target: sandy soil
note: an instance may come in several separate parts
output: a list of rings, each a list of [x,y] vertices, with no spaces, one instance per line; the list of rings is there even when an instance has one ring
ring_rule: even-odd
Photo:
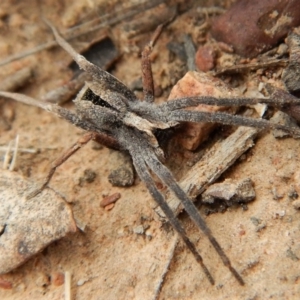
[[[73,209],[75,218],[87,226],[85,231],[70,235],[54,243],[14,271],[0,277],[12,283],[12,289],[0,289],[0,299],[64,299],[64,287],[55,281],[61,272],[70,271],[72,275],[72,295],[74,299],[281,299],[298,299],[300,294],[300,277],[299,260],[300,256],[299,235],[300,224],[299,213],[292,205],[294,192],[300,193],[299,172],[300,158],[299,141],[291,138],[275,139],[271,133],[262,133],[256,141],[256,145],[222,177],[237,179],[249,177],[255,184],[256,198],[246,211],[239,207],[234,207],[221,214],[215,213],[204,218],[217,239],[245,280],[246,285],[242,288],[227,270],[203,234],[198,231],[185,214],[180,216],[189,234],[195,242],[216,281],[216,286],[211,286],[189,252],[179,240],[172,256],[177,239],[173,231],[162,225],[151,208],[153,201],[144,185],[137,178],[133,187],[123,188],[113,187],[108,181],[109,172],[120,164],[112,150],[104,148],[96,149],[93,144],[87,145],[58,169],[51,183],[51,187],[65,197]],[[9,124],[0,128],[0,145],[6,145],[19,134],[21,148],[40,149],[37,154],[19,153],[16,170],[36,182],[45,176],[49,167],[49,163],[81,136],[82,131],[40,109],[6,100],[0,104]],[[37,5],[35,1],[22,2],[5,0],[0,9],[1,24],[0,54],[1,58],[33,47],[51,38],[51,34],[40,18],[43,14],[59,28],[84,14],[95,9],[98,4],[90,1],[76,1],[78,7],[72,6],[69,0],[56,5],[50,0]],[[2,78],[26,66],[34,67],[34,78],[20,91],[38,98],[46,92],[66,82],[71,76],[71,72],[66,72],[67,62],[71,60],[60,48],[40,52],[0,68]],[[179,35],[182,27],[191,28],[180,21],[163,34],[154,53],[154,73],[166,97],[174,79],[166,79],[170,73],[181,70],[178,61],[172,62],[164,49],[167,42],[172,39],[170,33]],[[138,53],[126,53],[116,64],[114,74],[128,85],[140,76]],[[100,207],[102,197],[117,192],[121,193],[121,197],[112,210],[107,211]],[[85,170],[92,170],[97,176],[91,184],[83,180]],[[172,260],[160,291],[158,289],[171,256]],[[141,227],[145,230],[141,234],[137,233]],[[66,108],[72,107],[72,103],[67,103]],[[69,17],[72,11],[75,16]],[[201,208],[202,216],[205,208]]]

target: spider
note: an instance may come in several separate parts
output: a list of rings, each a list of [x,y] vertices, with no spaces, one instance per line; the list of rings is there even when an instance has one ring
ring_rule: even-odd
[[[94,140],[108,147],[124,151],[130,154],[137,173],[148,189],[153,198],[162,209],[168,220],[201,266],[210,283],[214,285],[214,280],[195,246],[158,189],[150,172],[156,174],[163,184],[180,199],[186,211],[198,228],[202,230],[226,266],[240,284],[244,286],[244,280],[234,267],[199,213],[196,207],[177,183],[169,169],[164,164],[164,153],[161,147],[162,141],[159,132],[165,131],[178,125],[182,122],[213,122],[225,124],[255,127],[266,129],[276,128],[287,131],[293,135],[300,135],[299,127],[290,127],[273,123],[266,120],[243,117],[220,112],[214,113],[185,110],[185,108],[196,106],[201,103],[210,105],[237,106],[246,104],[265,103],[275,106],[281,109],[300,104],[298,99],[281,90],[277,90],[271,98],[256,99],[248,98],[223,98],[219,99],[211,97],[188,97],[174,100],[158,105],[154,103],[154,91],[151,67],[149,56],[153,46],[162,29],[163,24],[157,28],[150,42],[142,52],[142,72],[144,99],[140,101],[133,92],[115,77],[88,61],[74,50],[60,35],[52,25],[46,21],[52,30],[58,44],[68,52],[80,67],[92,77],[92,81],[87,82],[74,101],[77,112],[70,111],[60,106],[43,102],[21,94],[5,92],[0,92],[0,96],[10,98],[29,105],[34,105],[57,115],[88,132],[53,162],[50,170],[41,187],[28,196],[30,198],[41,192],[49,183],[56,169],[78,150],[90,141]]]

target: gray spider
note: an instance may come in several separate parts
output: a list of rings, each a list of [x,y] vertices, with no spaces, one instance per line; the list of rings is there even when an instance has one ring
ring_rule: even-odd
[[[154,199],[162,209],[171,224],[178,233],[203,269],[210,283],[214,285],[214,280],[204,263],[194,244],[188,237],[184,229],[168,205],[163,196],[157,188],[150,172],[154,172],[165,186],[179,198],[190,217],[208,238],[222,260],[240,284],[244,285],[244,281],[235,269],[208,227],[195,206],[178,184],[169,170],[163,163],[164,153],[160,146],[162,141],[158,132],[165,131],[183,122],[213,122],[234,125],[239,125],[269,129],[274,128],[282,129],[294,135],[300,135],[300,130],[296,127],[289,127],[272,123],[266,120],[261,120],[232,115],[225,113],[213,113],[185,110],[185,108],[196,106],[201,103],[210,105],[237,106],[246,104],[265,103],[281,108],[285,106],[300,105],[300,100],[282,91],[275,91],[276,97],[264,99],[234,98],[190,97],[169,101],[160,105],[154,103],[154,91],[149,54],[163,26],[158,27],[151,42],[145,48],[142,55],[142,61],[144,101],[140,101],[124,84],[110,74],[88,61],[80,55],[61,37],[53,26],[49,24],[59,45],[66,50],[83,70],[92,76],[93,81],[87,82],[74,101],[76,108],[76,112],[72,112],[59,106],[42,102],[21,94],[4,92],[0,92],[0,96],[11,98],[21,102],[39,107],[57,115],[88,132],[60,157],[52,163],[52,168],[41,187],[28,196],[32,197],[42,191],[48,184],[56,169],[80,148],[92,139],[109,147],[128,152],[131,156],[137,173],[146,186]]]

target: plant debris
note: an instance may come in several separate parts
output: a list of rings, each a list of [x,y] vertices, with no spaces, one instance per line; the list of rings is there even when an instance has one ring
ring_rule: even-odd
[[[32,187],[32,183],[25,179],[21,175],[5,170],[1,170],[0,181],[0,199],[1,203],[0,218],[0,274],[7,273],[22,264],[35,254],[41,251],[49,244],[65,236],[70,232],[76,232],[77,228],[73,216],[72,211],[68,204],[56,193],[52,190],[48,188],[34,198],[26,200],[24,196]]]

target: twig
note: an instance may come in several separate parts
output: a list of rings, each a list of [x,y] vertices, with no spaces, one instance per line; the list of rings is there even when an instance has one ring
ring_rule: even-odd
[[[6,78],[0,82],[0,90],[5,91],[14,91],[19,88],[25,85],[31,78],[33,73],[31,68],[30,67],[26,67],[16,72]]]
[[[66,271],[65,274],[65,285],[64,283],[65,291],[65,300],[71,300],[71,273],[68,271]]]
[[[19,143],[19,135],[17,135],[14,144],[15,142],[15,146],[13,147],[12,148],[13,141],[10,141],[8,146],[6,147],[5,152],[3,164],[3,169],[9,169],[9,171],[13,171],[14,170],[17,158],[18,149]],[[13,154],[11,159],[10,152],[13,151]]]
[[[27,153],[29,153],[34,154],[38,152],[38,150],[30,148],[18,148],[18,152]],[[10,147],[9,149],[9,146],[0,146],[0,152],[15,151],[15,147]],[[55,148],[51,148],[49,149],[53,149]]]
[[[85,82],[86,81],[91,78],[85,73],[80,73],[77,77],[73,79],[64,85],[57,88],[45,94],[41,97],[41,100],[44,101],[52,103],[61,104],[68,101],[68,100],[82,88]]]
[[[9,171],[13,171],[14,170],[17,158],[18,149],[19,143],[19,135],[17,135],[15,141],[15,145],[14,149],[11,163],[9,169]]]
[[[178,241],[178,237],[177,233],[174,237],[173,242],[170,248],[171,248],[170,251],[165,267],[158,283],[156,287],[155,292],[153,299],[153,300],[157,300],[159,296],[163,283],[169,270],[169,267],[171,263],[174,256],[174,254]]]
[[[213,6],[211,7],[197,7],[196,11],[198,12],[196,13],[209,15],[212,14],[223,14],[226,10],[220,7]]]
[[[233,66],[223,68],[214,72],[212,72],[213,77],[214,76],[226,73],[240,73],[251,70],[255,70],[263,68],[275,67],[279,67],[280,66],[285,67],[288,63],[288,59],[272,59],[268,60],[254,63],[244,64],[233,65]]]
[[[6,148],[5,155],[4,154],[3,168],[4,170],[8,169],[8,166],[10,158],[10,154],[12,146],[12,142],[11,140]]]

